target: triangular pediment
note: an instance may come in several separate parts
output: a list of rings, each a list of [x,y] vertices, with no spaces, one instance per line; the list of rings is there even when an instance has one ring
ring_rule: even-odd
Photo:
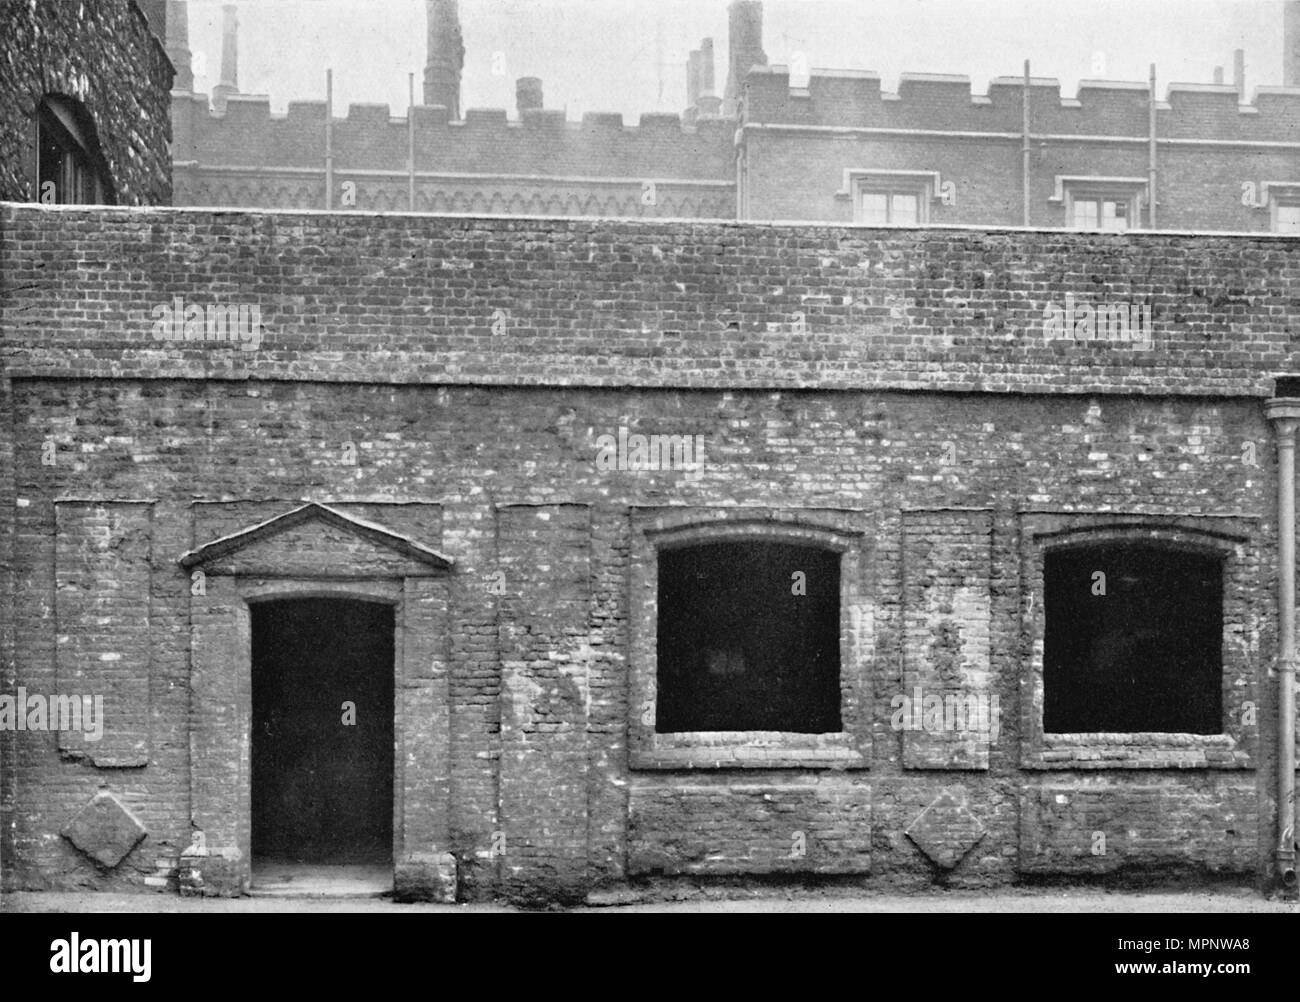
[[[454,560],[406,535],[317,502],[308,502],[280,515],[210,541],[184,554],[179,561],[184,568],[201,568],[211,573],[261,574],[281,576],[354,576],[401,577],[447,571]]]

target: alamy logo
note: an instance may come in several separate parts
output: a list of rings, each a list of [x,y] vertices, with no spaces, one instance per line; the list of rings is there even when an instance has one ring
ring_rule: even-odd
[[[150,311],[153,318],[152,335],[155,341],[237,343],[241,349],[248,351],[258,350],[263,335],[260,305],[239,304],[234,306],[185,304],[183,297],[175,296],[170,304],[159,304]]]
[[[597,449],[596,466],[599,471],[683,470],[687,480],[697,480],[702,476],[705,460],[704,435],[629,435],[627,427],[620,427],[616,436],[608,434],[600,435],[596,441]]]
[[[894,731],[957,732],[987,733],[990,742],[996,743],[1000,732],[1000,708],[998,695],[979,693],[925,693],[921,686],[916,686],[912,695],[898,694],[891,698],[892,717],[891,726]]]
[[[131,973],[135,982],[149,982],[151,975],[151,939],[83,939],[74,931],[68,939],[56,939],[51,942],[50,970],[55,973]]]
[[[1043,335],[1047,342],[1058,340],[1117,342],[1150,344],[1153,336],[1151,309],[1149,304],[1114,303],[1090,304],[1086,302],[1076,303],[1073,294],[1066,294],[1064,307],[1048,304],[1043,313]]]
[[[0,731],[82,731],[86,741],[97,743],[103,736],[103,695],[28,695],[26,688],[19,686],[16,695],[0,694]]]

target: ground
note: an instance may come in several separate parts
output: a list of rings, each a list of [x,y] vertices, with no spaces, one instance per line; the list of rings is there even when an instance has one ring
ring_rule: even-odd
[[[690,900],[582,908],[574,910],[618,914],[650,912],[815,913],[953,913],[980,912],[1009,913],[1240,913],[1300,913],[1298,903],[1267,899],[1250,889],[1176,892],[1117,892],[1053,889],[1014,889],[992,892],[954,891],[899,895],[844,896],[767,894],[726,899],[701,896]],[[310,912],[317,913],[386,912],[462,912],[485,913],[514,911],[509,906],[493,904],[434,905],[430,904],[399,904],[373,897],[199,899],[159,894],[21,892],[7,895],[0,901],[0,912],[195,912],[225,913]]]

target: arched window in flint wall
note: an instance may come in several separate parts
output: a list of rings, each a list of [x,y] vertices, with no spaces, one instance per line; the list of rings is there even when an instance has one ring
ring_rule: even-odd
[[[116,195],[113,183],[100,147],[93,119],[80,102],[64,95],[49,94],[42,99],[37,108],[37,200],[47,204],[116,204]]]

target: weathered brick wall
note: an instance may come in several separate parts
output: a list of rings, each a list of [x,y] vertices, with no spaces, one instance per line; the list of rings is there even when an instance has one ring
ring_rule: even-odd
[[[33,201],[37,197],[35,175],[36,105],[49,92],[81,100],[95,122],[97,136],[116,190],[118,205],[171,205],[170,90],[174,71],[158,38],[152,33],[148,19],[133,0],[108,0],[92,3],[6,1],[0,4],[0,38],[5,38],[5,54],[0,63],[0,200]]]
[[[590,523],[587,505],[510,506],[498,512],[498,563],[504,591],[499,607],[502,700],[500,789],[504,850],[500,855],[504,881],[518,897],[582,897],[586,887],[588,770],[587,723],[591,645],[584,639],[590,622]]]
[[[12,529],[12,658],[3,688],[53,693],[62,683],[59,553],[84,551],[60,535],[61,501],[151,502],[151,548],[117,555],[135,569],[148,559],[150,648],[129,685],[149,691],[148,765],[127,770],[60,755],[55,734],[5,734],[4,871],[12,886],[139,886],[190,841],[192,681],[190,576],[175,560],[197,543],[287,509],[295,498],[369,504],[356,510],[451,555],[445,638],[421,632],[416,648],[446,665],[447,725],[411,733],[451,746],[446,820],[465,895],[564,893],[660,874],[841,873],[873,885],[986,884],[1038,873],[1105,874],[1131,864],[1262,876],[1272,844],[1276,704],[1273,692],[1275,489],[1269,432],[1258,399],[1294,353],[1284,310],[1296,281],[1293,242],[1282,238],[1099,237],[954,231],[883,235],[869,230],[184,212],[56,211],[6,206],[3,245],[6,402],[0,445],[15,457],[0,503]],[[630,768],[628,758],[630,569],[639,507],[832,512],[863,535],[865,657],[841,669],[867,681],[870,760],[844,768]],[[1025,696],[1030,671],[1023,514],[1139,512],[1159,521],[1231,520],[1243,540],[1225,685],[1256,694],[1258,712],[1240,732],[1245,758],[1176,769],[1026,767]],[[1094,300],[1147,296],[1165,308],[1155,351],[1119,344],[1001,340],[994,334],[1071,289]],[[1001,703],[1000,734],[949,744],[894,727],[893,697],[942,677],[947,657]],[[151,340],[148,310],[178,295],[192,302],[261,302],[268,327],[261,349]],[[601,472],[596,438],[619,430],[703,436],[708,458],[698,479],[673,471]],[[58,833],[103,786],[128,808],[149,834],[119,866],[101,870]],[[808,312],[806,330],[766,319],[798,304]],[[842,298],[900,301],[854,313]],[[510,326],[492,334],[494,309],[509,310]],[[1107,833],[1108,857],[1093,853],[1093,832]],[[979,384],[1017,393],[961,393]]]
[[[189,496],[280,497],[353,494],[357,480],[351,470],[330,472],[332,442],[357,433],[339,413],[367,407],[361,471],[367,497],[449,499],[442,544],[458,555],[452,605],[453,845],[469,877],[468,893],[491,893],[497,872],[512,886],[572,888],[585,872],[580,846],[607,844],[591,880],[616,881],[629,873],[857,872],[904,886],[929,880],[929,867],[904,832],[946,791],[956,790],[987,832],[953,879],[975,883],[1014,878],[1020,851],[1030,853],[1033,871],[1071,870],[1095,829],[1111,832],[1112,855],[1124,847],[1128,828],[1088,816],[1072,833],[1054,832],[1020,849],[1017,800],[1071,781],[1068,775],[1035,776],[1019,769],[1018,693],[1022,659],[1015,593],[1015,518],[1001,514],[991,545],[1004,582],[991,597],[990,688],[1001,700],[1001,732],[988,746],[988,769],[909,760],[904,749],[917,736],[893,728],[892,697],[913,691],[895,667],[905,659],[907,555],[890,541],[903,539],[903,505],[986,505],[1005,513],[1031,501],[1091,511],[1134,506],[1156,513],[1241,512],[1266,519],[1271,486],[1259,472],[1230,467],[1243,440],[1268,440],[1255,402],[920,397],[894,393],[643,392],[403,388],[375,396],[357,385],[275,384],[266,411],[247,407],[254,388],[224,381],[209,385],[203,419],[158,428],[155,417],[188,395],[185,383],[17,381],[18,468],[23,471],[16,557],[20,585],[17,681],[32,691],[54,691],[54,628],[48,617],[55,498],[71,491],[115,498],[145,491],[160,499],[154,517],[159,526],[187,524]],[[547,505],[557,495],[595,504],[589,537],[627,538],[626,506],[665,499],[668,478],[625,475],[618,488],[592,469],[592,433],[625,421],[645,431],[686,428],[707,436],[711,466],[704,482],[679,501],[800,508],[813,502],[879,517],[877,641],[871,662],[875,754],[866,772],[746,769],[628,774],[626,761],[626,683],[618,649],[601,669],[583,649],[628,613],[619,565],[602,569],[594,603],[515,532],[483,531],[494,517],[487,490],[500,502]],[[23,884],[106,881],[151,873],[155,857],[188,842],[186,755],[172,746],[190,714],[184,648],[159,628],[152,657],[154,754],[146,770],[126,775],[60,760],[53,742],[30,734],[17,741],[14,855]],[[139,815],[150,837],[114,877],[100,876],[55,834],[102,782]],[[1175,839],[1146,844],[1143,859],[1248,870],[1268,841],[1266,788],[1256,809],[1204,854]],[[1224,783],[1239,801],[1244,775],[1183,769],[1166,784],[1185,792],[1150,805],[1180,830],[1215,831]],[[156,541],[152,574],[157,607],[184,607],[190,579],[173,562],[190,540]],[[1251,646],[1257,671],[1268,661],[1271,585],[1263,578],[1246,599],[1261,631]],[[1107,455],[1099,475],[1066,463],[1092,407],[1091,448]],[[480,625],[494,568],[506,572],[497,642]],[[1255,767],[1266,776],[1272,752],[1267,691],[1260,709]],[[80,423],[57,435],[59,466],[39,465],[45,431],[75,414]],[[1112,773],[1107,781],[1120,792],[1148,778]],[[846,443],[852,443],[852,479],[836,471]],[[1203,454],[1190,441],[1194,429],[1210,428]],[[944,442],[957,444],[959,463],[943,464]],[[1144,494],[1156,469],[1165,474],[1160,493]],[[804,856],[791,855],[795,832],[804,832]],[[869,808],[870,848],[861,842]],[[515,728],[497,736],[497,719]]]
[[[327,379],[480,384],[863,389],[882,388],[1001,392],[1087,392],[1267,395],[1273,374],[1299,364],[1288,310],[1300,273],[1294,238],[953,230],[884,231],[861,228],[616,220],[498,220],[173,210],[139,211],[4,206],[0,265],[7,276],[5,313],[25,334],[7,353],[12,374]],[[1045,310],[1064,310],[1072,300],[1080,309],[1115,303],[1151,307],[1149,340],[1077,340],[1045,335]],[[258,307],[263,330],[242,344],[169,340],[184,329],[154,323],[178,298],[182,307]]]

